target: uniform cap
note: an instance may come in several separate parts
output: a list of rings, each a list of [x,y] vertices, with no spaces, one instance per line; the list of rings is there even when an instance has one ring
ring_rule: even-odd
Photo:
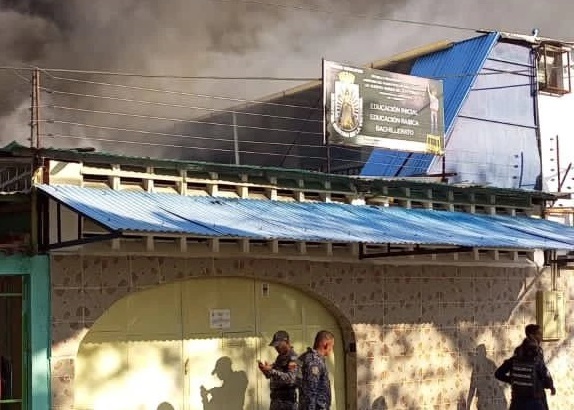
[[[269,345],[270,346],[277,346],[280,342],[285,341],[289,342],[289,335],[286,331],[282,330],[278,330],[273,336],[273,338]]]

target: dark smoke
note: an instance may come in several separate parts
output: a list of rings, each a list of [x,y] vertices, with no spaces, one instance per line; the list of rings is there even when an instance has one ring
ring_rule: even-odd
[[[291,8],[273,7],[237,0],[100,0],[96,1],[74,0],[0,0],[0,66],[57,68],[183,75],[192,75],[216,73],[220,75],[266,75],[248,55],[253,54],[255,59],[260,60],[260,67],[281,66],[277,71],[288,71],[286,67],[292,68],[291,76],[303,76],[309,73],[288,61],[295,55],[308,48],[309,39],[306,32],[311,18],[321,28],[314,38],[329,43],[334,35],[338,37],[356,28],[357,22],[335,12],[353,13],[390,12],[403,4],[405,0],[389,0],[382,4],[376,1],[322,0],[308,0],[300,5],[306,7],[326,8],[336,14],[307,16]],[[23,71],[14,72],[3,70],[0,74],[0,140],[7,141],[26,134],[30,88],[26,81],[30,73]],[[175,84],[157,80],[119,79],[123,83],[152,88],[173,88],[227,95],[237,89],[250,93],[251,97],[274,90],[268,88],[268,84],[197,83]],[[98,86],[84,84],[52,83],[48,75],[43,77],[43,85],[77,93],[94,94],[98,92]],[[81,106],[87,109],[109,110],[111,105],[92,100]],[[83,76],[82,80],[110,81],[110,78]],[[313,58],[313,68],[319,67],[321,55],[320,51]],[[64,105],[75,106],[77,102],[70,96]],[[144,99],[145,94],[134,96],[132,91],[128,97]],[[274,63],[265,60],[265,54],[273,56]],[[292,84],[274,84],[285,89]],[[77,115],[73,119],[85,121],[85,117]],[[166,114],[165,110],[156,111],[153,115]],[[274,60],[281,55],[284,61]],[[113,125],[126,125],[119,121]],[[279,34],[272,34],[280,27]]]
[[[474,35],[473,31],[461,31],[386,22],[376,18],[383,16],[480,28],[502,29],[529,33],[534,26],[540,28],[542,36],[570,37],[569,26],[574,9],[574,2],[558,0],[551,5],[542,2],[525,5],[522,0],[452,0],[437,2],[414,0],[308,0],[300,2],[219,0],[0,0],[0,66],[58,68],[182,75],[202,75],[320,77],[320,61],[322,57],[359,64],[375,60],[446,37],[453,39]],[[86,81],[113,82],[150,88],[174,89],[189,92],[201,92],[245,98],[254,98],[296,85],[292,83],[171,81],[155,79],[117,78],[81,75],[67,75]],[[16,139],[26,144],[30,85],[28,72],[0,70],[0,143]],[[54,113],[45,107],[44,117],[54,116],[76,122],[95,122],[117,127],[143,127],[136,120],[123,117]],[[82,94],[103,94],[102,87],[92,84],[63,82],[46,76],[42,79],[44,87]],[[147,116],[189,118],[203,113],[156,108],[146,111]],[[105,89],[106,95],[142,100],[157,99],[157,94]],[[81,106],[85,110],[121,111],[109,101],[82,99]],[[128,138],[121,133],[84,129],[85,134],[114,139]],[[176,96],[164,96],[166,104],[206,105],[205,101],[184,101]],[[58,104],[73,107],[81,105],[73,96],[59,97]],[[53,128],[64,134],[73,132],[64,126]],[[53,95],[42,95],[43,103],[50,103]],[[300,10],[296,8],[328,10],[327,13]],[[141,106],[130,107],[134,113],[141,113]],[[166,129],[166,124],[156,123],[156,129]],[[69,139],[59,145],[74,145]],[[261,3],[278,3],[272,8]],[[58,140],[45,144],[58,146]]]

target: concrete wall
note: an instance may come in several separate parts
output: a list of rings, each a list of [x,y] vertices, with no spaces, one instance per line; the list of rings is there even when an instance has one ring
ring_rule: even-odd
[[[195,259],[129,256],[110,257],[63,255],[52,257],[52,377],[53,409],[73,409],[74,358],[82,338],[101,314],[113,303],[127,294],[159,284],[196,277],[217,276],[253,277],[285,283],[312,293],[326,302],[340,317],[348,342],[356,340],[356,366],[349,366],[348,378],[357,384],[346,389],[350,392],[356,387],[357,409],[506,409],[510,390],[491,377],[494,370],[522,339],[524,325],[535,321],[535,292],[539,289],[550,289],[550,273],[538,274],[535,268],[527,264],[476,266],[385,265],[254,259],[237,260],[214,258]],[[555,376],[558,393],[549,403],[552,409],[571,409],[574,405],[573,360],[570,355],[571,345],[572,294],[566,292],[568,337],[564,340],[545,343],[544,347],[549,367]],[[561,274],[557,284],[559,289],[570,289],[571,274]]]

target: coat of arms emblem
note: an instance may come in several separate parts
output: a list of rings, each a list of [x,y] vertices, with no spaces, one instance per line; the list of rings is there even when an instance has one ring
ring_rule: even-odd
[[[331,95],[331,116],[330,121],[334,129],[341,137],[352,138],[360,133],[363,123],[363,101],[360,95],[360,89],[358,84],[355,84],[355,75],[347,71],[340,71],[337,76],[337,80],[334,85],[334,91]]]

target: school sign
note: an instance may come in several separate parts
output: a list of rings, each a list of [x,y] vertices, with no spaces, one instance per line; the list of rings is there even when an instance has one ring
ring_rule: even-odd
[[[412,152],[421,152],[442,155],[444,151],[444,118],[443,89],[441,81],[366,68],[353,67],[330,61],[323,61],[323,72],[324,130],[326,144],[361,146],[370,146]]]

